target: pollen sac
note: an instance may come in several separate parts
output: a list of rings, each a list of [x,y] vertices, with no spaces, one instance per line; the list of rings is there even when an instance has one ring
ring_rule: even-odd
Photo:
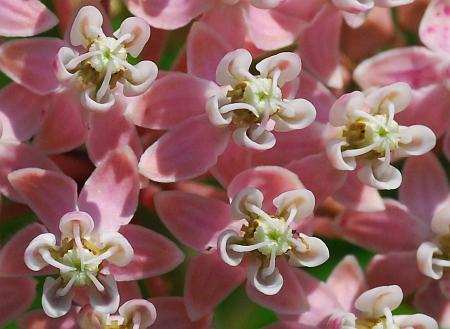
[[[100,233],[95,232],[92,218],[86,213],[79,211],[74,211],[63,216],[60,222],[61,238],[59,243],[54,235],[50,233],[44,233],[33,239],[25,250],[24,259],[25,263],[31,270],[38,271],[49,265],[59,270],[59,275],[56,280],[50,277],[46,278],[42,300],[44,311],[51,317],[61,317],[70,310],[72,297],[72,288],[86,286],[91,305],[95,306],[100,310],[107,312],[115,312],[119,304],[119,296],[116,283],[113,277],[102,273],[104,268],[109,263],[119,266],[125,266],[130,262],[134,254],[131,246],[121,234],[116,232]]]
[[[365,184],[380,189],[395,189],[400,185],[402,177],[400,171],[391,165],[391,161],[401,157],[421,155],[429,151],[434,147],[436,140],[434,133],[428,128],[422,125],[406,126],[399,125],[395,120],[395,114],[406,109],[411,99],[411,89],[406,83],[397,83],[375,90],[366,96],[358,91],[341,96],[331,108],[329,121],[332,126],[336,127],[336,136],[328,142],[327,149],[328,158],[335,168],[342,170],[355,170],[359,162],[358,178]]]
[[[248,269],[248,277],[255,288],[265,294],[270,295],[276,294],[282,287],[283,279],[276,266],[276,257],[286,255],[289,259],[289,264],[293,266],[306,266],[311,267],[320,265],[328,259],[329,253],[325,244],[319,239],[296,231],[293,227],[294,223],[299,221],[311,215],[314,208],[314,197],[311,192],[305,189],[301,189],[285,192],[280,195],[272,201],[277,208],[276,213],[271,215],[265,212],[262,208],[263,195],[258,189],[250,188],[240,192],[232,201],[233,215],[234,220],[246,220],[239,232],[227,230],[222,233],[218,240],[218,246],[222,259],[231,266],[238,266],[246,254],[251,264]]]
[[[305,128],[314,121],[316,113],[314,106],[308,101],[304,99],[294,99],[297,89],[298,78],[301,68],[300,58],[295,53],[281,53],[267,58],[258,63],[256,67],[260,74],[255,76],[249,72],[252,58],[249,52],[243,49],[239,49],[227,54],[218,65],[216,79],[218,84],[228,89],[224,95],[214,96],[207,101],[206,111],[212,124],[221,127],[230,127],[233,131],[234,141],[239,145],[253,149],[264,150],[272,148],[277,143],[272,131],[285,132]]]
[[[126,96],[134,96],[139,95],[146,91],[157,76],[158,69],[152,61],[142,61],[134,65],[129,63],[130,56],[135,57],[139,55],[150,35],[150,28],[142,19],[134,17],[125,19],[119,29],[111,36],[106,36],[102,29],[103,18],[99,10],[92,6],[86,6],[80,9],[73,23],[70,35],[71,44],[76,47],[80,46],[85,50],[80,53],[73,49],[66,47],[60,49],[55,60],[55,72],[58,79],[62,82],[77,86],[81,91],[81,102],[86,108],[96,111],[107,111],[115,102],[115,92],[121,92]]]

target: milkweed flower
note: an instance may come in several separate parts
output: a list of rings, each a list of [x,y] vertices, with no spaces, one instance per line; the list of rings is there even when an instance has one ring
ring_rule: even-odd
[[[272,131],[286,132],[305,128],[313,122],[316,114],[315,108],[309,101],[295,97],[298,86],[297,78],[301,69],[301,60],[295,53],[281,53],[267,58],[258,63],[256,68],[260,74],[254,75],[249,72],[253,57],[247,50],[239,49],[226,54],[218,65],[216,77],[217,84],[194,77],[176,74],[164,76],[154,87],[169,96],[165,101],[164,112],[146,113],[153,109],[133,104],[129,105],[128,116],[135,124],[148,127],[164,126],[172,128],[144,152],[139,165],[141,173],[152,180],[162,182],[169,182],[194,177],[205,172],[217,161],[217,157],[225,151],[231,136],[236,143],[247,148],[262,151],[272,148],[277,141]],[[162,91],[160,87],[175,83],[184,83],[198,93],[194,104],[187,107],[171,107],[178,103],[177,98],[185,98],[186,88]],[[159,113],[156,123],[148,121]]]
[[[126,97],[139,95],[146,91],[157,75],[158,70],[156,65],[150,61],[142,61],[134,65],[129,63],[128,56],[137,57],[142,50],[150,35],[150,27],[141,19],[133,17],[125,19],[118,30],[113,33],[114,37],[106,36],[102,29],[103,17],[99,10],[92,6],[85,6],[80,9],[72,25],[70,33],[70,41],[73,47],[83,47],[84,51],[80,54],[75,49],[64,47],[60,49],[55,60],[54,65],[56,75],[59,80],[66,83],[74,83],[81,91],[81,102],[86,108],[96,111],[107,111],[115,102],[114,90],[118,82],[123,85],[123,93]]]
[[[422,155],[434,147],[436,140],[434,133],[427,127],[420,125],[416,125],[408,127],[399,125],[394,119],[395,114],[406,109],[411,99],[411,89],[406,83],[396,83],[373,91],[366,96],[361,92],[357,91],[341,96],[330,109],[330,124],[338,129],[336,138],[330,140],[327,146],[327,154],[334,167],[340,170],[355,170],[359,162],[361,167],[358,171],[358,176],[361,182],[379,189],[394,189],[401,185],[401,172],[391,165],[391,161],[401,157]]]

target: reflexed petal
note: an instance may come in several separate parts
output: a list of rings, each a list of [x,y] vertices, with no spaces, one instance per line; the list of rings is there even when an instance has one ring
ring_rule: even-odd
[[[53,96],[50,106],[50,112],[47,119],[38,133],[33,139],[32,144],[40,150],[47,154],[56,154],[69,151],[83,144],[85,140],[87,129],[81,115],[81,106],[78,98],[68,92],[63,92]]]
[[[197,321],[191,321],[188,316],[184,299],[180,297],[161,297],[149,299],[153,303],[157,310],[164,310],[164,312],[158,312],[157,318],[151,329],[166,329],[170,328],[183,329],[207,329],[212,328],[212,314],[210,314]]]
[[[423,242],[417,250],[417,264],[421,273],[435,280],[438,280],[442,278],[444,273],[444,267],[436,265],[433,262],[434,255],[441,255],[442,253],[437,245],[431,242]]]
[[[421,21],[419,32],[420,40],[429,48],[433,50],[442,51],[450,55],[450,43],[449,39],[450,35],[450,0],[434,0],[429,5]]]
[[[330,122],[333,126],[338,127],[346,125],[351,118],[353,114],[352,112],[356,110],[361,110],[365,108],[365,98],[363,93],[359,91],[355,91],[343,95],[334,103],[330,110],[329,119]]]
[[[199,15],[208,8],[210,1],[202,0],[179,0],[157,1],[133,0],[126,0],[125,2],[131,13],[146,20],[151,26],[167,30],[173,30],[188,24],[192,19]]]
[[[393,319],[395,323],[399,328],[430,329],[437,329],[439,328],[438,324],[435,319],[429,316],[422,314],[413,314],[411,315],[402,315],[394,316]]]
[[[217,200],[179,191],[166,191],[156,194],[155,199],[155,206],[159,216],[163,222],[174,235],[183,243],[194,249],[203,250],[211,246],[215,247],[218,234],[226,228],[231,223],[231,216],[230,207],[227,203]]]
[[[357,175],[361,182],[377,189],[386,189],[388,190],[397,188],[401,185],[402,177],[401,173],[398,169],[391,165],[387,167],[384,166],[384,162],[378,160],[374,160],[373,162],[365,165],[358,170]]]
[[[346,171],[351,171],[355,169],[357,164],[355,157],[344,157],[343,154],[342,148],[345,146],[346,142],[339,139],[334,139],[336,140],[331,140],[328,144],[326,148],[326,153],[329,161],[335,169]]]
[[[232,267],[224,263],[215,250],[211,253],[203,253],[193,258],[191,261],[186,274],[184,293],[187,311],[191,319],[195,321],[213,312],[214,308],[245,280],[245,272],[243,268],[239,267]]]
[[[79,209],[90,214],[95,222],[95,229],[97,232],[112,231],[117,231],[120,226],[126,224],[130,221],[136,210],[138,201],[139,187],[139,176],[137,170],[137,160],[135,155],[129,147],[125,146],[110,154],[94,171],[86,182],[80,194],[78,203]]]
[[[0,326],[12,320],[13,320],[26,310],[30,306],[34,299],[36,286],[36,281],[31,278],[0,278]]]
[[[216,71],[219,63],[226,54],[233,49],[222,37],[219,33],[207,26],[209,25],[200,22],[193,23],[193,25],[188,36],[187,43],[187,72],[198,77],[211,81],[216,81]]]
[[[65,44],[62,40],[55,38],[50,38],[37,37],[28,39],[18,39],[7,42],[0,45],[0,70],[17,83],[22,85],[31,91],[38,94],[47,94],[58,89],[60,84],[53,73],[53,62],[56,55],[59,50]]]
[[[215,83],[204,80],[188,74],[172,72],[156,80],[148,91],[141,96],[132,100],[131,104],[127,107],[126,116],[136,125],[152,129],[169,129],[189,118],[193,116],[203,114],[207,100],[212,96],[220,94],[220,89]]]
[[[446,175],[443,168],[439,162],[436,156],[430,153],[420,157],[415,157],[407,159],[403,171],[403,182],[399,191],[399,200],[403,203],[419,218],[423,220],[426,224],[430,224],[433,217],[437,209],[446,201],[449,196],[449,188]],[[447,225],[446,234],[448,231],[448,224],[444,224]]]
[[[48,114],[49,106],[49,97],[36,95],[23,87],[15,83],[11,83],[0,90],[0,123],[2,127],[2,132],[0,135],[2,140],[21,141],[25,141],[32,137],[41,127]]]
[[[292,209],[296,209],[295,221],[299,222],[300,220],[310,216],[313,212],[315,205],[315,199],[314,194],[310,191],[306,189],[298,189],[296,190],[288,191],[281,194],[274,199],[273,198],[273,203],[277,210],[277,215],[287,218]]]
[[[139,163],[139,167],[141,174],[152,180],[160,182],[172,182],[195,177],[206,172],[211,167],[216,163],[218,156],[224,152],[229,140],[229,130],[212,126],[206,116],[202,115],[186,120],[169,131],[147,149],[142,156]]]
[[[366,284],[364,274],[360,265],[359,264],[357,259],[352,255],[348,255],[336,266],[328,278],[326,284],[334,293],[342,308],[342,310],[350,312],[352,311],[355,300],[362,292],[366,290]]]
[[[346,211],[339,217],[338,222],[339,229],[346,238],[370,249],[381,253],[391,251],[403,251],[415,249],[419,246],[421,242],[429,236],[429,230],[423,221],[411,214],[405,206],[394,200],[387,199],[385,202],[385,211],[369,212],[360,212],[349,210]],[[402,234],[385,235],[387,231],[392,232],[402,232]]]
[[[145,329],[151,326],[155,322],[157,314],[156,315],[156,310],[153,304],[148,301],[140,299],[134,299],[136,300],[131,300],[122,305],[119,309],[119,314],[126,319],[132,320],[135,315],[139,314],[139,325],[136,329]]]
[[[346,172],[335,169],[328,160],[324,152],[312,155],[302,158],[304,159],[293,161],[286,167],[296,174],[304,185],[308,189],[314,194],[316,201],[316,205],[318,205],[328,197],[336,192],[344,183],[347,176]],[[323,180],[327,182],[327,184],[323,184]]]
[[[69,177],[57,172],[35,168],[29,168],[27,169],[21,169],[13,172],[8,175],[9,181],[26,204],[31,207],[38,216],[40,221],[46,226],[49,231],[59,236],[59,223],[62,216],[67,213],[76,209],[77,195],[77,184]]]
[[[337,9],[330,4],[323,6],[321,10],[316,16],[312,22],[299,38],[299,50],[300,56],[305,67],[312,73],[329,86],[335,88],[341,88],[343,84],[343,79],[341,71],[339,67],[339,45],[340,33],[342,21],[342,17],[340,13]]]
[[[232,219],[239,220],[250,217],[252,212],[253,211],[249,210],[250,206],[255,206],[258,208],[262,208],[264,197],[261,191],[255,188],[248,187],[238,192],[236,196],[234,196],[231,204],[232,210]]]
[[[149,277],[160,275],[171,271],[175,268],[185,259],[183,254],[174,243],[165,237],[157,233],[143,227],[131,224],[120,227],[120,232],[126,240],[128,240],[134,251],[134,255],[129,264],[123,267],[111,265],[108,267],[111,274],[113,274],[115,279],[119,281],[127,281],[138,280]]]
[[[376,255],[369,264],[367,270],[367,279],[370,287],[375,287],[390,284],[395,284],[400,286],[405,294],[408,295],[422,286],[424,286],[429,279],[420,272],[417,265],[417,260],[416,249],[411,251],[399,252],[389,252],[384,255]],[[404,271],[405,267],[409,269]]]
[[[408,47],[389,50],[381,53],[364,61],[358,65],[353,74],[354,80],[364,89],[388,85],[395,82],[403,81],[409,84],[413,88],[418,88],[441,82],[442,78],[442,74],[441,63],[443,63],[443,58],[435,53],[423,47]]]
[[[238,128],[233,131],[233,139],[235,143],[246,148],[253,150],[262,151],[267,150],[271,148],[275,145],[276,141],[275,136],[269,131],[264,131],[257,137],[253,139],[252,133],[258,128],[245,127],[241,127],[243,128]]]
[[[0,35],[11,37],[26,37],[35,35],[50,29],[57,24],[58,18],[39,1],[37,0],[4,0],[1,5],[2,9],[0,13]]]
[[[274,271],[269,275],[263,276],[262,272],[264,269],[260,261],[255,259],[254,264],[249,265],[247,268],[247,282],[255,289],[260,293],[269,296],[277,295],[283,287],[283,276],[279,272],[279,270],[275,267]]]
[[[372,1],[350,0],[332,0],[333,4],[341,10],[349,12],[354,13],[366,12],[374,7],[374,2],[371,0]]]
[[[143,152],[141,143],[135,126],[125,118],[123,111],[125,106],[124,102],[118,101],[107,113],[95,112],[90,113],[88,121],[89,127],[87,134],[86,146],[90,159],[97,165],[106,159],[110,153],[121,147],[130,146],[138,158]]]
[[[4,245],[0,251],[0,276],[8,277],[21,276],[29,276],[36,275],[36,273],[27,267],[24,262],[24,254],[26,249],[32,240],[41,234],[47,233],[47,231],[43,225],[37,223],[33,223],[19,231]]]

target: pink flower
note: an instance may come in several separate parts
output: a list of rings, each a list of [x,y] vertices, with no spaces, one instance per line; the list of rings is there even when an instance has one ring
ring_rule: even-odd
[[[34,299],[36,287],[36,283],[34,279],[30,278],[6,278],[0,277],[0,326],[14,320],[26,310],[32,303]]]
[[[139,164],[141,173],[152,180],[162,182],[169,182],[194,177],[207,171],[216,161],[218,156],[223,153],[229,142],[231,135],[237,144],[250,149],[265,150],[272,148],[277,140],[271,131],[286,132],[301,129],[311,124],[315,117],[315,109],[311,103],[303,99],[294,99],[297,87],[297,77],[300,72],[301,64],[299,57],[292,53],[281,53],[262,60],[256,67],[260,74],[254,77],[249,71],[252,60],[250,53],[242,48],[227,54],[218,65],[216,80],[219,86],[211,82],[186,75],[174,74],[164,77],[149,92],[146,97],[155,89],[162,91],[162,87],[185,82],[184,86],[164,90],[168,95],[160,104],[156,103],[161,112],[154,111],[151,107],[132,104],[129,109],[129,117],[137,124],[148,128],[171,129],[166,134],[144,152]],[[187,88],[195,93],[192,97],[195,102],[187,106],[178,102],[186,96]]]
[[[37,214],[46,227],[37,224],[16,234],[2,250],[0,270],[14,276],[20,274],[24,267],[18,258],[12,264],[6,264],[9,253],[22,249],[26,266],[34,271],[44,270],[48,264],[60,271],[56,280],[48,276],[45,281],[42,303],[45,312],[52,317],[58,317],[67,313],[71,308],[74,286],[86,286],[91,304],[98,310],[106,313],[115,312],[120,304],[116,281],[127,281],[160,274],[176,267],[182,260],[182,255],[175,245],[163,237],[144,228],[132,225],[121,226],[127,224],[131,219],[137,206],[139,186],[139,176],[137,172],[137,161],[131,150],[125,147],[113,153],[95,170],[87,181],[78,198],[76,194],[77,186],[75,182],[62,174],[34,168],[23,169],[10,173],[8,177],[17,192]]]
[[[197,319],[211,310],[247,277],[247,292],[251,298],[261,304],[278,312],[291,314],[305,309],[301,284],[296,282],[294,272],[284,259],[284,255],[288,255],[291,266],[317,266],[328,259],[328,249],[322,241],[303,233],[310,231],[310,221],[306,219],[311,213],[314,206],[314,198],[311,192],[305,190],[296,175],[283,168],[266,166],[247,170],[238,175],[228,187],[228,194],[231,200],[231,205],[221,201],[177,191],[167,191],[158,193],[155,197],[156,208],[161,218],[174,235],[190,247],[203,252],[193,259],[187,272],[185,291],[188,313],[192,319]],[[202,289],[206,284],[210,289]]]
[[[277,324],[271,325],[266,329],[284,329],[321,328],[335,329],[390,328],[418,328],[438,329],[436,321],[430,317],[422,314],[402,315],[393,315],[392,312],[402,303],[403,293],[399,286],[394,285],[377,287],[366,291],[366,286],[362,271],[356,259],[352,256],[347,256],[338,264],[324,284],[305,273],[299,273],[298,280],[302,280],[309,288],[308,299],[311,308],[306,312],[295,316],[282,316],[283,321]]]
[[[402,111],[408,106],[411,96],[411,91],[408,85],[404,83],[397,83],[376,90],[365,96],[359,91],[341,96],[330,110],[330,124],[338,128],[337,137],[331,140],[327,147],[327,154],[334,167],[340,170],[355,170],[358,162],[363,166],[358,171],[358,178],[365,184],[381,189],[395,189],[401,185],[401,172],[390,164],[391,160],[401,157],[425,154],[435,146],[436,138],[433,132],[427,127],[420,125],[415,125],[410,127],[400,126],[394,119],[395,114]]]
[[[70,33],[70,42],[75,47],[82,46],[85,51],[81,54],[70,48],[64,47],[60,49],[54,64],[57,78],[66,83],[74,83],[82,90],[81,99],[82,104],[87,108],[94,111],[107,111],[115,102],[114,90],[118,81],[123,85],[123,95],[128,96],[135,96],[144,93],[156,77],[158,71],[156,65],[150,61],[142,61],[133,66],[127,60],[128,53],[136,58],[142,50],[150,35],[150,28],[142,19],[132,17],[125,19],[118,30],[114,32],[114,38],[106,36],[101,27],[103,20],[102,14],[96,7],[87,6],[80,9],[73,23]]]

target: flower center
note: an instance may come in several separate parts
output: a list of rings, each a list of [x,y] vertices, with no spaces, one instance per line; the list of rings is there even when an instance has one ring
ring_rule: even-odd
[[[102,261],[89,250],[85,249],[77,250],[72,249],[66,252],[61,260],[62,264],[75,268],[75,270],[71,271],[61,271],[61,276],[66,283],[70,281],[74,277],[74,285],[85,285],[91,282],[90,276],[96,276],[98,273],[100,265]]]
[[[390,151],[398,147],[399,138],[399,125],[393,120],[388,118],[388,116],[384,114],[379,114],[377,115],[361,117],[348,125],[343,129],[342,136],[344,138],[348,145],[344,147],[344,151],[352,149],[361,149],[373,146],[372,147],[369,153],[364,154],[364,157],[377,158],[384,155],[387,150]]]
[[[272,116],[277,112],[282,101],[282,94],[281,90],[273,80],[266,78],[256,77],[251,81],[244,81],[236,86],[235,88],[227,93],[230,103],[245,103],[252,106],[256,110],[255,114],[246,109],[236,110],[233,113],[233,122],[238,123],[242,122],[249,123],[260,123],[265,118]]]
[[[257,250],[266,256],[270,256],[271,252],[275,248],[276,255],[281,255],[287,252],[291,247],[289,241],[292,237],[292,231],[287,223],[284,219],[280,218],[274,218],[269,224],[264,218],[260,217],[254,221],[257,225],[252,238],[250,239],[253,244],[259,244],[264,245]]]
[[[120,43],[115,38],[109,37],[101,37],[94,40],[88,48],[90,53],[96,53],[91,58],[87,60],[87,63],[99,73],[105,74],[109,66],[113,67],[112,68],[112,74],[116,73],[123,69],[124,69],[123,62],[127,60],[127,52],[124,46]]]
[[[130,323],[126,323],[124,318],[120,316],[110,316],[106,324],[103,325],[103,328],[106,329],[129,329],[133,328],[133,323],[129,322]]]

